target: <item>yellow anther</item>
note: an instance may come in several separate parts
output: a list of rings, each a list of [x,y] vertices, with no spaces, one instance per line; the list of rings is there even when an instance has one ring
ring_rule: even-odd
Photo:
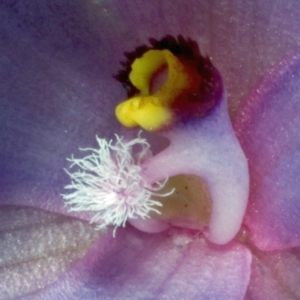
[[[125,101],[118,105],[115,110],[115,114],[120,123],[124,126],[131,128],[138,126],[138,124],[134,119],[132,115],[132,111],[134,110],[134,106],[135,102],[131,99],[126,101]]]
[[[180,60],[168,50],[150,50],[141,57],[135,60],[132,65],[132,70],[129,75],[129,79],[136,88],[141,92],[134,97],[123,102],[116,107],[116,116],[120,123],[127,127],[133,127],[140,126],[148,131],[153,131],[158,130],[172,122],[174,118],[174,114],[172,110],[172,104],[177,100],[189,94],[197,92],[200,82],[200,77],[195,68]],[[167,67],[167,81],[159,87],[159,89],[151,95],[151,82],[156,73],[164,67]]]
[[[169,124],[172,120],[172,115],[171,110],[161,104],[158,98],[154,96],[148,96],[144,97],[135,97],[123,102],[117,106],[115,112],[117,117],[121,124],[127,127],[132,128],[138,126],[138,125],[148,131],[153,131],[158,130],[161,126]]]

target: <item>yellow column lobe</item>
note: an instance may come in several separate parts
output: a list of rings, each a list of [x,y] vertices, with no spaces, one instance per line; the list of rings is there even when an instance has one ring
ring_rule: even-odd
[[[132,65],[132,70],[129,76],[130,81],[140,92],[138,95],[119,104],[116,108],[115,113],[117,118],[122,125],[130,128],[139,126],[148,131],[153,131],[158,130],[172,123],[175,117],[171,107],[175,100],[187,93],[196,93],[200,83],[200,77],[195,69],[179,59],[168,50],[148,50],[142,57],[135,60]],[[164,67],[167,67],[167,79],[165,83],[161,85],[157,91],[151,94],[151,82],[156,73]]]

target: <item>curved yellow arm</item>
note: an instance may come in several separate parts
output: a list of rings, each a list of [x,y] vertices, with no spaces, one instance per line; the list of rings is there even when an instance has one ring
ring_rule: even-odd
[[[187,93],[196,93],[200,83],[200,77],[195,68],[182,61],[174,55],[168,50],[150,50],[141,57],[135,60],[132,65],[132,70],[129,76],[130,81],[140,92],[138,95],[119,104],[116,108],[115,113],[117,118],[121,124],[127,127],[134,127],[139,126],[148,131],[153,131],[158,130],[170,124],[174,121],[174,114],[172,110],[172,104],[180,97]],[[151,94],[151,81],[163,67],[167,67],[167,79],[165,83],[161,85],[157,91]]]

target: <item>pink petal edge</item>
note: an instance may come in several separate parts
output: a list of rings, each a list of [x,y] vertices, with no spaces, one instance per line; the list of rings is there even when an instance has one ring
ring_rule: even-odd
[[[282,62],[279,66],[272,70],[269,74],[246,99],[245,103],[240,110],[234,123],[237,134],[249,162],[250,176],[250,194],[249,205],[245,217],[244,223],[248,227],[250,236],[255,245],[263,250],[273,250],[294,247],[300,245],[300,154],[300,136],[299,132],[300,124],[300,53]]]

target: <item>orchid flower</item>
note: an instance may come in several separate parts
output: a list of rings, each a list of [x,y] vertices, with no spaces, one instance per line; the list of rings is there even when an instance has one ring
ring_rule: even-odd
[[[300,297],[299,282],[299,247],[298,152],[300,140],[298,132],[300,57],[295,53],[298,47],[299,5],[296,1],[265,1],[262,5],[253,1],[234,2],[178,1],[58,1],[46,2],[5,1],[0,5],[1,73],[0,103],[1,141],[0,159],[1,239],[0,255],[1,271],[0,299],[225,299],[296,299]],[[126,92],[112,76],[117,71],[124,52],[132,51],[151,37],[160,38],[169,34],[191,37],[197,41],[202,53],[210,55],[214,66],[220,73],[227,92],[229,112],[239,143],[248,161],[250,178],[250,190],[247,210],[236,233],[224,242],[198,230],[172,228],[158,233],[145,233],[128,224],[117,229],[114,238],[111,230],[98,231],[88,222],[94,215],[89,212],[69,211],[62,198],[63,187],[70,184],[64,171],[66,159],[72,152],[75,158],[83,155],[77,147],[98,148],[96,136],[108,142],[121,129],[114,114],[115,106],[126,98]],[[224,160],[230,167],[234,160],[226,156]],[[165,179],[156,178],[154,173],[153,181]]]

